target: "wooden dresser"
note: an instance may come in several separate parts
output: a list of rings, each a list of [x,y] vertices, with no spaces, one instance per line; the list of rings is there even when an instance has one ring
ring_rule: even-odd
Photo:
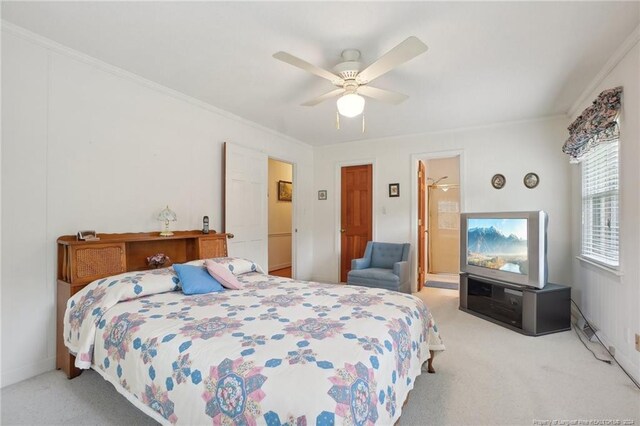
[[[227,256],[227,238],[233,238],[232,234],[216,233],[204,234],[200,231],[176,231],[173,236],[161,237],[158,232],[144,233],[98,234],[99,241],[78,241],[75,235],[62,236],[57,241],[57,317],[56,322],[57,328],[56,367],[63,370],[70,379],[78,375],[82,372],[74,366],[75,357],[69,353],[63,341],[63,321],[68,299],[94,280],[126,272],[151,269],[147,263],[147,258],[161,252],[171,259],[164,266],[169,266],[174,263],[182,263],[194,260]]]

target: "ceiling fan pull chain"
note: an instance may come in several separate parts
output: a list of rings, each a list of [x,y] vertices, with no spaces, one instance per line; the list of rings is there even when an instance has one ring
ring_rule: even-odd
[[[336,130],[340,130],[340,122],[339,113],[340,112],[336,111]]]
[[[365,133],[365,115],[363,112],[362,117],[362,133]]]

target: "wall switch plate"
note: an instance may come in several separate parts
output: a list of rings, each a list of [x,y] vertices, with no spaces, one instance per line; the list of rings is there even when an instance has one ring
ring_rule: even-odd
[[[640,352],[640,334],[635,334],[635,346],[636,350]]]

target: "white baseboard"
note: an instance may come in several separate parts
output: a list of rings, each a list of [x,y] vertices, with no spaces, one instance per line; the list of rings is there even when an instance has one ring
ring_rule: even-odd
[[[309,279],[310,281],[324,283],[338,284],[340,283],[336,281],[336,277],[327,276],[319,275],[312,275]]]
[[[635,380],[640,381],[640,369],[638,365],[634,365],[631,359],[626,356],[619,348],[616,348],[615,359]],[[601,330],[597,330],[596,334],[604,344],[608,347],[612,345],[610,342]]]
[[[50,357],[16,368],[10,370],[5,372],[3,371],[1,376],[0,387],[5,387],[38,375],[55,369],[55,357]]]

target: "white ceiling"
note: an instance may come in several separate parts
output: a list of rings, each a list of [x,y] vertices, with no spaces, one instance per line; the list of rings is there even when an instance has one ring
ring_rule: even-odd
[[[312,145],[426,132],[538,117],[565,113],[615,50],[640,23],[640,2],[395,3],[391,2],[355,3],[261,2],[257,3],[183,2],[2,2],[2,18],[77,50]],[[330,83],[270,57],[281,49],[327,69],[338,63],[341,50],[354,47],[362,51],[363,62],[369,63],[412,34],[430,46],[428,52],[376,80],[374,86],[408,94],[411,98],[399,107],[368,100],[365,110],[368,131],[361,135],[359,118],[342,120],[342,130],[335,131],[335,101],[329,101],[313,108],[298,105],[333,88]]]

